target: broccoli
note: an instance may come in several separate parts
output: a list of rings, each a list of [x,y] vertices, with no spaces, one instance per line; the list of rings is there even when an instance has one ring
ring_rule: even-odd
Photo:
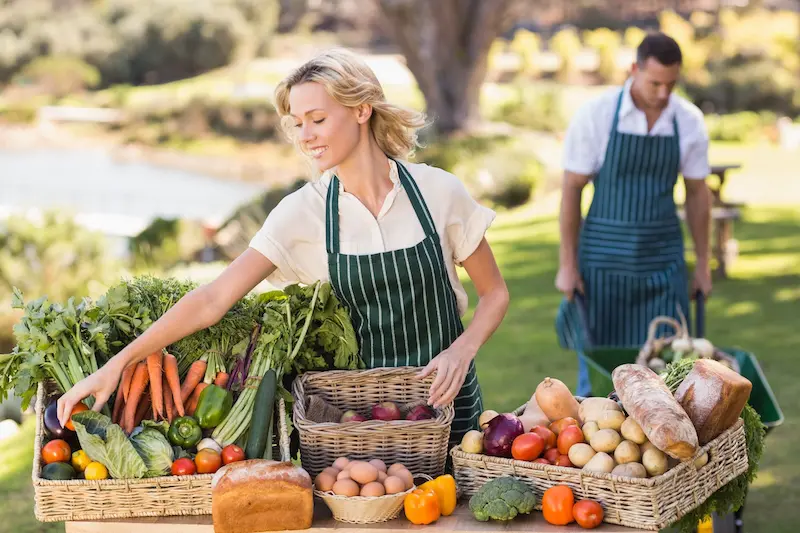
[[[480,521],[487,521],[491,519],[504,521],[513,519],[519,514],[528,514],[534,510],[536,500],[534,492],[521,480],[508,476],[504,476],[492,480],[483,485],[471,498],[469,502],[469,507],[475,518]]]

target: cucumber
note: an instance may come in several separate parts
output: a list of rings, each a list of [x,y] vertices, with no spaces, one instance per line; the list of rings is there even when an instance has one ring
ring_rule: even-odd
[[[272,421],[272,416],[277,384],[277,377],[274,369],[269,369],[262,378],[256,393],[255,401],[245,453],[247,459],[261,459],[264,455],[265,449],[267,445]]]
[[[62,462],[56,462],[45,465],[42,470],[41,477],[47,480],[70,480],[75,478],[76,473],[74,468],[70,464]]]

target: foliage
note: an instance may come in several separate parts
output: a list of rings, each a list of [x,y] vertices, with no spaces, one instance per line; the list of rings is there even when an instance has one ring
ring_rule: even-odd
[[[525,85],[517,84],[514,88],[514,96],[497,107],[491,118],[498,121],[506,122],[513,125],[537,131],[544,131],[554,133],[562,132],[566,126],[566,119],[563,115],[559,91],[554,89],[537,90]]]
[[[607,28],[597,28],[599,29],[585,31],[583,34],[583,40],[584,44],[593,49],[598,53],[599,58],[598,73],[601,79],[605,83],[614,83],[620,81],[620,70],[617,65],[617,59],[621,46],[622,38],[619,33]]]
[[[176,219],[164,219],[159,217],[154,220],[140,233],[130,240],[132,268],[137,271],[154,271],[171,268],[183,262],[188,262],[192,260],[194,255],[206,244],[203,229],[200,225],[191,221]]]
[[[566,28],[557,32],[550,41],[550,47],[558,56],[560,60],[560,66],[557,75],[557,79],[562,82],[568,83],[573,79],[577,72],[577,67],[575,63],[575,58],[582,49],[582,44],[576,29],[572,28]]]
[[[770,139],[776,122],[776,117],[774,113],[768,112],[757,113],[752,111],[744,111],[726,115],[708,114],[704,116],[710,140],[715,141],[732,141],[754,143]]]
[[[14,83],[22,85],[29,84],[37,85],[50,94],[58,98],[63,97],[71,93],[81,92],[87,89],[96,87],[100,82],[100,73],[98,69],[78,58],[67,56],[62,57],[52,56],[44,56],[36,59],[26,65],[14,79]]]

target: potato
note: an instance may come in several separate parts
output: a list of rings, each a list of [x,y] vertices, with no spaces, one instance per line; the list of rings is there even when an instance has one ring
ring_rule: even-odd
[[[652,449],[657,450],[659,449],[653,444],[649,441],[644,442],[646,443],[640,444],[640,449],[642,456],[648,450]]]
[[[614,451],[614,457],[617,464],[621,464],[637,462],[641,459],[641,453],[638,445],[632,441],[624,440],[617,447]]]
[[[579,405],[579,420],[584,424],[591,421],[596,422],[604,411],[611,410],[622,412],[622,409],[617,402],[604,397],[590,397],[582,401]]]
[[[612,429],[618,432],[626,418],[624,414],[620,411],[607,410],[602,412],[597,421],[599,429]]]
[[[599,428],[596,421],[589,421],[583,425],[582,431],[587,442],[590,441],[591,437],[599,430]]]
[[[623,423],[620,429],[621,434],[624,439],[628,440],[640,445],[647,442],[647,438],[639,424],[631,417],[627,417]]]
[[[591,460],[583,468],[584,471],[611,473],[615,466],[613,458],[606,453],[600,452],[593,456]]]
[[[642,463],[650,477],[654,477],[662,474],[667,471],[668,462],[666,454],[656,449],[648,449],[642,456]]]
[[[593,449],[598,452],[613,453],[622,440],[619,434],[612,429],[601,429],[594,434],[590,440],[590,444]]]
[[[705,452],[697,458],[695,459],[694,464],[697,469],[701,468],[707,464],[709,460],[708,454],[709,453]]]
[[[583,467],[589,462],[596,453],[596,451],[589,445],[585,443],[578,443],[573,445],[569,448],[568,455],[570,462],[577,467]]]
[[[647,472],[645,468],[641,463],[635,462],[629,462],[631,463],[619,464],[612,470],[611,474],[624,477],[639,478],[647,478]]]

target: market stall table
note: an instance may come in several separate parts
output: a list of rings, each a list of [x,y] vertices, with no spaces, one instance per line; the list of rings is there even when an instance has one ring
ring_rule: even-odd
[[[353,525],[333,520],[329,511],[321,502],[315,502],[315,515],[311,533],[322,533],[334,531],[338,533],[356,532],[360,533],[377,532],[386,533],[422,530],[432,532],[448,531],[457,532],[491,532],[495,531],[537,533],[574,533],[587,531],[574,523],[568,526],[554,526],[547,523],[540,512],[534,512],[526,516],[519,516],[509,523],[495,522],[479,522],[473,518],[466,504],[459,505],[453,515],[440,518],[436,523],[425,526],[416,526],[407,521],[402,514],[396,519],[388,522],[364,525]],[[66,522],[66,533],[104,533],[113,531],[115,533],[214,533],[211,515],[192,517],[163,517],[132,519],[114,519],[102,521],[82,521]],[[602,533],[640,533],[648,531],[605,523],[593,530]]]

